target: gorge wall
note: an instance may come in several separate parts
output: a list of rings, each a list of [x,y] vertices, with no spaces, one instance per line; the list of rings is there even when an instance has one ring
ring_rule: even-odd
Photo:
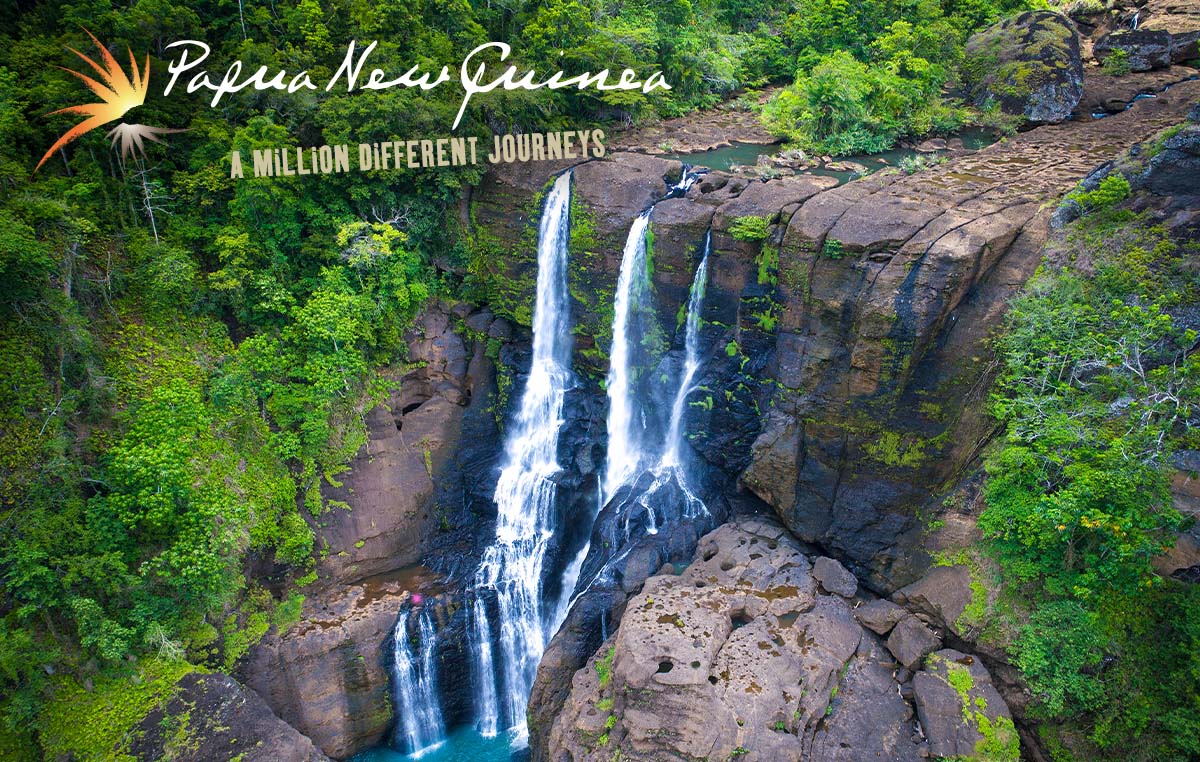
[[[740,510],[755,510],[762,500],[794,535],[840,560],[876,594],[890,594],[959,647],[970,645],[972,634],[959,620],[970,602],[978,573],[967,565],[932,566],[939,551],[961,547],[975,537],[972,471],[993,432],[985,403],[993,372],[987,342],[1012,298],[1039,264],[1055,201],[1100,165],[1183,118],[1200,93],[1200,83],[1186,82],[1113,117],[1040,128],[914,175],[881,173],[838,187],[829,179],[801,175],[762,182],[717,172],[707,174],[682,198],[659,202],[651,219],[655,305],[669,336],[706,230],[712,228],[709,290],[703,315],[707,359],[692,404],[688,434],[693,447],[725,481],[725,497]],[[574,168],[580,204],[595,234],[590,248],[572,254],[592,289],[578,289],[580,366],[604,367],[605,319],[589,321],[612,292],[628,222],[663,193],[682,171],[678,163],[636,154],[618,154]],[[621,588],[580,602],[544,656],[530,709],[535,757],[551,754],[564,708],[575,700],[572,687],[648,576],[672,558],[659,547],[627,575]],[[472,222],[506,248],[519,246],[523,219],[511,213],[539,193],[546,181],[545,167],[523,166],[491,174],[472,202]],[[1008,701],[1021,711],[1028,700],[999,653],[984,653]],[[747,236],[738,221],[748,215],[766,220],[765,236]]]

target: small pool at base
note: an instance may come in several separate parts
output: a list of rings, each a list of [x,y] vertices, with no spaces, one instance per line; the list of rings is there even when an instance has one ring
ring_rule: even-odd
[[[509,734],[502,734],[494,738],[484,738],[470,726],[453,730],[442,743],[417,755],[404,754],[387,747],[380,747],[365,751],[351,758],[350,762],[412,762],[416,760],[423,762],[518,762],[528,758],[528,749],[513,751]]]

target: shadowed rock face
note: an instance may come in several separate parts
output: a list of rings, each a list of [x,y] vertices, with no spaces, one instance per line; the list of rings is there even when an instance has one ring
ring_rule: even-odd
[[[1072,21],[1063,15],[1047,11],[1032,11],[1004,20],[972,36],[965,49],[964,70],[967,74],[970,96],[977,106],[982,108],[994,101],[1005,113],[1021,116],[1032,125],[1061,122],[1070,116],[1083,93],[1083,71],[1079,36]]]
[[[941,652],[946,658],[930,662],[930,673],[918,672],[912,683],[879,637],[856,621],[854,599],[826,593],[814,574],[814,563],[821,565],[823,578],[838,577],[832,559],[810,559],[779,525],[745,517],[704,536],[692,563],[678,575],[671,570],[647,580],[640,593],[630,599],[619,628],[571,679],[569,693],[550,730],[544,758],[556,762],[615,759],[660,760],[740,759],[770,761],[887,759],[896,762],[922,759],[932,748],[965,750],[979,736],[976,720],[967,721],[959,696],[946,680],[947,659],[969,660],[974,682],[970,697],[985,696],[991,720],[1009,715],[983,667],[958,652]],[[929,685],[923,690],[928,740],[912,731],[914,708],[909,700],[918,679]]]
[[[366,413],[368,440],[335,487],[325,486],[324,495],[335,507],[314,521],[319,543],[329,551],[318,567],[320,583],[333,585],[354,582],[417,563],[445,523],[451,523],[455,505],[437,506],[435,476],[445,476],[464,449],[460,445],[465,413],[477,391],[486,398],[492,362],[454,330],[454,322],[464,316],[452,314],[443,304],[421,313],[409,338],[409,359],[417,367],[397,379],[387,400]],[[483,313],[485,331],[490,325],[490,317]]]

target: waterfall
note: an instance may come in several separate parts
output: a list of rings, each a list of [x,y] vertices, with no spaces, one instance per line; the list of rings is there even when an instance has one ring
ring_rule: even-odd
[[[701,316],[707,284],[707,269],[711,243],[711,229],[706,235],[702,258],[694,276],[690,292],[685,328],[685,355],[672,404],[668,428],[657,463],[650,469],[653,479],[635,500],[644,510],[644,531],[649,534],[657,533],[659,525],[659,507],[664,500],[682,500],[681,518],[695,518],[707,514],[707,508],[688,479],[683,456],[684,435],[683,423],[687,408],[687,396],[693,390],[695,376],[700,366],[700,338]],[[629,540],[633,535],[638,516],[628,512],[623,521],[625,541]],[[672,487],[678,490],[677,495],[671,492]]]
[[[646,267],[646,239],[652,208],[637,217],[631,227],[625,243],[615,296],[610,365],[606,381],[609,406],[607,421],[608,438],[607,459],[602,502],[606,502],[636,471],[643,459],[641,435],[644,423],[632,386],[631,343],[640,337],[631,336],[631,311],[641,306],[648,290]]]
[[[706,234],[702,258],[694,276],[689,297],[685,338],[685,359],[675,398],[673,402],[664,451],[659,464],[660,468],[681,467],[681,449],[683,442],[682,424],[686,406],[686,397],[692,391],[695,375],[700,366],[699,349],[699,337],[703,304],[707,286],[707,269],[711,243],[711,228]]]
[[[414,610],[410,609],[400,614],[394,629],[393,680],[398,718],[394,741],[401,745],[405,752],[415,756],[441,745],[445,736],[445,728],[439,704],[434,655],[436,643],[436,633],[428,610],[422,610],[417,618],[418,653],[414,654],[407,625]]]
[[[495,541],[485,552],[477,573],[472,650],[475,658],[477,724],[482,735],[493,736],[506,729],[518,729],[518,742],[527,737],[526,706],[539,661],[547,640],[557,626],[557,607],[548,615],[543,609],[542,582],[548,546],[557,529],[554,510],[557,490],[553,479],[560,471],[557,455],[565,393],[575,382],[570,368],[572,346],[567,279],[567,255],[571,172],[560,175],[546,198],[539,230],[536,300],[533,313],[533,353],[531,367],[517,412],[505,436],[503,464],[494,497],[498,510]],[[493,627],[481,596],[484,591],[495,591],[499,653],[492,654]]]
[[[634,317],[637,311],[648,309],[650,287],[646,259],[650,218],[654,209],[653,205],[634,220],[625,242],[615,296],[610,365],[606,380],[609,408],[607,420],[608,442],[604,482],[601,497],[601,504],[605,503],[636,474],[647,459],[644,440],[645,414],[636,397],[634,386],[635,372],[631,348],[643,338],[643,332]],[[698,178],[684,164],[680,182],[668,188],[667,198],[677,197],[685,193]]]

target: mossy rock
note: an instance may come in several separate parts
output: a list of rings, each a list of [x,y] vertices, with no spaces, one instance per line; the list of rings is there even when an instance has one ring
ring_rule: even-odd
[[[1048,11],[1030,11],[1000,22],[976,34],[968,41],[963,65],[964,81],[974,104],[981,109],[998,108],[1005,113],[1021,117],[1030,125],[1060,122],[1070,117],[1083,95],[1083,70],[1078,32],[1068,17]]]

